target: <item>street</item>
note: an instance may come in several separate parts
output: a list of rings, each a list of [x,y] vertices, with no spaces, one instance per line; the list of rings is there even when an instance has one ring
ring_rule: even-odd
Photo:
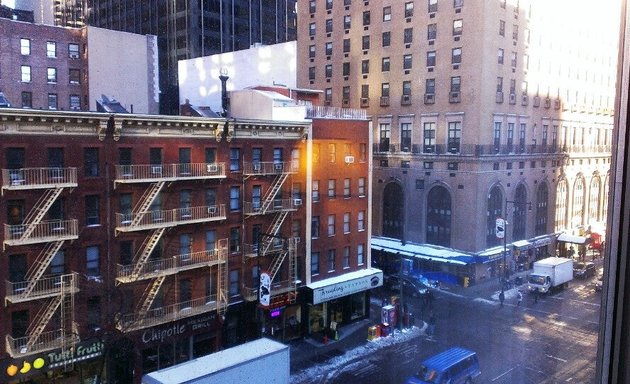
[[[596,350],[597,345],[600,293],[595,291],[593,279],[573,280],[568,288],[554,294],[541,296],[536,303],[533,296],[525,293],[522,304],[517,306],[516,289],[506,291],[504,306],[500,305],[496,294],[478,298],[452,294],[445,290],[437,293],[432,309],[437,319],[435,335],[431,338],[420,332],[399,342],[361,354],[357,353],[343,363],[329,367],[326,375],[313,375],[312,381],[306,380],[301,383],[358,383],[363,384],[402,383],[418,369],[420,361],[449,347],[458,345],[478,352],[482,374],[475,382],[482,383],[555,383],[559,382],[594,383]],[[420,314],[421,299],[411,297],[405,301],[412,312]],[[422,318],[426,322],[429,310],[425,309]]]

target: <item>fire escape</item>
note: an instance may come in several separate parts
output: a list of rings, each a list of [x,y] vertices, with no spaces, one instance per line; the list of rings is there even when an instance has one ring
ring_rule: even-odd
[[[296,261],[297,257],[296,246],[297,240],[282,235],[281,229],[289,213],[297,210],[301,205],[301,199],[282,199],[277,197],[289,176],[298,172],[290,163],[278,162],[254,162],[245,164],[243,172],[245,179],[256,176],[274,177],[270,187],[260,201],[245,202],[244,213],[246,218],[262,215],[273,215],[272,223],[264,230],[265,235],[261,237],[259,244],[245,245],[244,256],[245,260],[256,257],[273,256],[268,268],[272,283],[272,297],[286,294],[291,302],[295,301],[297,295],[296,278]],[[257,296],[257,287],[245,288],[244,297],[249,300],[254,300]],[[287,259],[288,261],[288,273],[286,281],[278,281],[279,273]]]
[[[14,358],[60,348],[64,351],[69,350],[79,341],[77,327],[75,320],[74,297],[78,290],[78,281],[76,273],[46,276],[44,275],[54,257],[62,247],[65,241],[78,239],[78,224],[76,219],[64,220],[43,220],[50,208],[66,188],[71,190],[77,186],[77,168],[24,168],[22,169],[2,169],[2,192],[44,190],[41,196],[19,225],[5,224],[3,247],[39,244],[45,244],[25,274],[24,281],[6,283],[5,305],[34,301],[39,309],[24,336],[15,338],[6,334],[6,350]],[[58,322],[52,321],[58,313]]]
[[[212,250],[174,255],[167,258],[153,259],[151,255],[168,228],[182,225],[197,224],[227,219],[225,205],[193,207],[184,207],[168,210],[155,210],[152,206],[159,194],[172,183],[184,180],[225,179],[225,164],[204,164],[142,165],[121,165],[116,168],[115,185],[124,184],[148,184],[141,198],[130,213],[116,213],[116,234],[142,231],[148,233],[130,265],[117,265],[116,285],[143,282],[147,285],[133,313],[118,315],[116,321],[118,329],[127,332],[157,325],[202,313],[216,310],[223,314],[227,307],[227,239],[219,240],[216,248]],[[161,288],[168,276],[175,276],[180,272],[198,268],[208,268],[210,273],[216,269],[217,291],[216,295],[207,296],[184,303],[179,303],[153,308]]]

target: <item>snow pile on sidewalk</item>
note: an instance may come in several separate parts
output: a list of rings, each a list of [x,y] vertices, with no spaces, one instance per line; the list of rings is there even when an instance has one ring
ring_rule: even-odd
[[[413,327],[401,330],[395,329],[391,335],[384,337],[377,338],[361,346],[349,351],[346,351],[343,355],[332,358],[324,363],[304,370],[292,376],[290,382],[293,383],[310,382],[314,377],[323,377],[329,375],[337,369],[345,366],[357,359],[381,349],[392,345],[405,342],[420,336],[424,334],[424,327],[420,328],[414,325]]]

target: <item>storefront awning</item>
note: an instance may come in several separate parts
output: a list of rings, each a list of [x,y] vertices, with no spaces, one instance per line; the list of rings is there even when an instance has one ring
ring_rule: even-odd
[[[515,248],[521,250],[528,248],[531,244],[528,240],[520,240],[513,242],[512,245]]]
[[[465,252],[450,248],[428,244],[422,244],[410,242],[406,242],[403,244],[400,240],[391,238],[374,236],[371,241],[371,249],[374,250],[387,252],[396,254],[397,253],[403,256],[445,263],[451,263],[459,265],[466,265],[474,263],[474,256]]]
[[[562,242],[578,244],[584,244],[589,240],[587,237],[570,235],[565,233],[563,233],[558,236],[557,241]]]
[[[307,287],[313,291],[313,299],[312,304],[318,304],[324,302],[381,286],[383,283],[383,273],[380,269],[374,268],[368,268],[348,273],[334,277],[318,281],[307,285]]]

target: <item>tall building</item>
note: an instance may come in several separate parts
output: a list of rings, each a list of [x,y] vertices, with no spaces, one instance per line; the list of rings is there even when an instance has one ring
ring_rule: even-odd
[[[451,247],[476,253],[503,244],[495,233],[496,217],[507,218],[507,244],[522,241],[521,253],[527,261],[553,251],[559,231],[585,236],[589,229],[605,222],[608,190],[616,65],[617,7],[606,5],[593,10],[590,2],[559,1],[453,0],[403,1],[311,0],[298,7],[298,86],[324,90],[325,104],[366,109],[374,128],[374,234],[410,241]],[[562,12],[568,21],[560,25],[553,19]],[[508,267],[519,261],[514,255]]]
[[[279,0],[272,2],[261,0],[180,1],[154,0],[145,1],[129,0],[65,0],[51,2],[47,0],[21,0],[17,5],[35,12],[37,20],[51,20],[56,25],[73,27],[87,25],[145,35],[158,35],[161,100],[161,113],[178,114],[177,77],[177,60],[194,58],[219,53],[241,50],[256,44],[272,44],[296,40],[296,0]]]

